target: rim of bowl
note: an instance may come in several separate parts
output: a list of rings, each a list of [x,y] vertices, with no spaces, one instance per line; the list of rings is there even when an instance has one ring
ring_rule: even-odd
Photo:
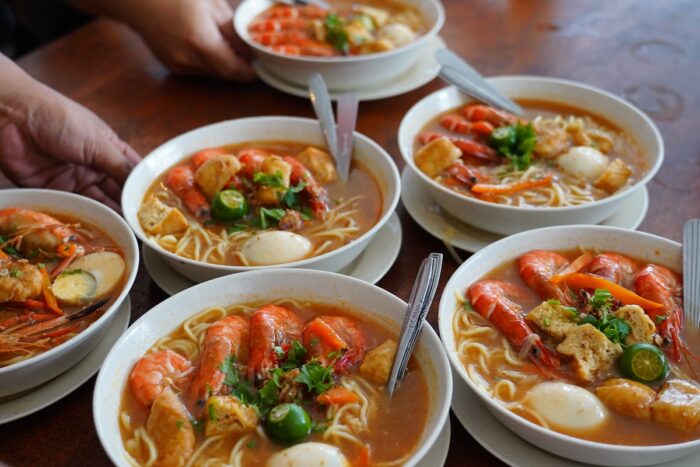
[[[444,337],[448,333],[453,336],[452,323],[454,309],[449,309],[449,303],[452,299],[452,293],[465,287],[465,284],[457,284],[457,276],[464,269],[490,255],[492,251],[504,244],[526,236],[535,238],[537,233],[544,232],[567,232],[584,229],[599,233],[623,234],[641,237],[651,242],[655,242],[663,249],[681,249],[681,244],[672,240],[653,234],[616,227],[582,224],[539,228],[515,234],[493,243],[475,253],[457,268],[446,284],[439,303],[438,320],[440,335]],[[700,444],[700,438],[679,443],[647,446],[643,445],[618,445],[586,440],[545,428],[517,415],[503,407],[482,391],[470,380],[463,365],[458,356],[454,347],[450,348],[445,339],[441,337],[441,341],[444,347],[452,367],[460,377],[478,397],[481,401],[505,416],[528,429],[563,442],[572,443],[584,448],[615,450],[625,453],[637,453],[671,451]],[[595,243],[596,238],[592,237],[591,243]]]
[[[117,359],[118,351],[123,342],[132,335],[145,331],[138,329],[153,315],[152,311],[157,308],[159,312],[179,300],[180,296],[196,294],[200,288],[211,287],[211,283],[225,282],[231,280],[240,280],[242,274],[244,278],[258,276],[269,280],[270,274],[286,275],[284,274],[308,275],[310,284],[315,277],[322,276],[332,277],[336,281],[353,283],[368,290],[369,293],[374,293],[399,302],[403,307],[407,306],[406,302],[397,296],[375,285],[353,277],[327,271],[286,268],[277,268],[272,271],[252,270],[234,276],[223,276],[193,286],[180,293],[167,298],[147,311],[126,330],[112,347],[103,362],[102,367],[108,366],[112,360]],[[424,427],[425,438],[413,453],[406,464],[414,465],[425,457],[428,451],[436,442],[449,415],[453,388],[451,366],[448,356],[437,332],[430,324],[423,328],[428,330],[426,338],[432,340],[436,349],[435,358],[429,358],[436,372],[441,366],[446,379],[434,385],[438,390],[435,410],[437,423],[430,433]],[[119,456],[118,447],[113,446],[112,441],[104,432],[103,419],[96,408],[101,406],[100,396],[103,391],[109,391],[106,371],[100,371],[97,376],[92,399],[93,411],[93,419],[100,442],[110,458],[118,466],[124,461]],[[160,336],[149,334],[148,338],[155,342]],[[120,448],[125,450],[120,438]],[[426,354],[431,355],[426,349]]]
[[[241,20],[239,20],[239,8],[237,8],[232,20],[234,28],[241,39],[248,45],[259,52],[294,61],[312,63],[349,63],[361,61],[367,62],[380,59],[406,51],[412,48],[418,48],[424,44],[441,30],[444,24],[445,18],[445,13],[444,8],[440,1],[436,0],[427,0],[433,5],[437,13],[437,19],[431,28],[424,34],[412,42],[388,51],[363,55],[336,56],[328,57],[297,56],[285,54],[277,52],[250,39],[247,29],[248,24],[243,25]],[[244,3],[255,0],[244,0]]]
[[[125,216],[127,222],[140,240],[150,248],[171,259],[195,266],[202,266],[216,270],[236,273],[259,270],[286,268],[300,268],[316,262],[339,254],[356,246],[356,243],[372,237],[388,220],[395,211],[400,197],[401,187],[400,177],[396,165],[391,157],[377,142],[354,130],[354,137],[369,145],[388,165],[395,187],[394,193],[389,193],[381,200],[386,204],[387,208],[385,212],[370,229],[348,243],[338,248],[319,255],[292,262],[258,266],[240,266],[215,264],[183,257],[168,251],[147,237],[138,220],[138,208],[133,216]],[[262,125],[283,122],[287,123],[314,124],[317,120],[299,117],[277,116],[260,116],[221,121],[193,129],[177,136],[163,143],[153,150],[135,167],[125,183],[122,193],[122,205],[124,205],[124,198],[130,190],[134,175],[143,161],[154,153],[171,144],[178,139],[187,137],[199,131],[215,126],[235,122],[245,122],[250,121],[257,122]],[[188,154],[176,163],[180,163],[192,155]],[[380,179],[376,174],[370,171],[373,178]],[[140,197],[139,203],[143,203],[143,193]]]
[[[110,208],[90,198],[69,192],[47,189],[32,189],[17,188],[1,190],[2,196],[21,195],[25,193],[39,194],[47,196],[68,198],[65,206],[72,206],[74,202],[88,204],[91,208],[105,212],[114,219],[127,234],[128,246],[132,248],[134,253],[134,263],[131,267],[122,290],[113,303],[97,320],[76,336],[38,355],[0,369],[0,378],[6,373],[14,371],[44,360],[62,351],[83,341],[104,323],[120,306],[130,291],[138,271],[140,258],[138,245],[133,232],[125,220]],[[61,213],[67,212],[70,216],[70,207]],[[105,232],[114,242],[118,244],[109,234],[109,232]],[[125,250],[124,245],[119,245]]]
[[[434,99],[436,95],[443,94],[456,90],[455,86],[448,86],[438,90],[426,96],[414,104],[403,117],[399,127],[399,150],[406,164],[424,181],[456,200],[508,211],[556,212],[581,210],[610,203],[627,196],[635,190],[646,185],[658,172],[665,158],[665,150],[662,136],[652,119],[643,111],[631,103],[601,88],[577,81],[552,77],[531,75],[503,75],[486,78],[489,83],[511,80],[516,80],[568,86],[586,90],[603,96],[622,106],[642,119],[648,127],[643,130],[634,132],[632,136],[647,131],[652,135],[656,144],[659,148],[658,155],[654,163],[643,177],[631,186],[610,196],[587,203],[574,206],[541,207],[533,206],[516,206],[493,203],[466,196],[449,189],[433,180],[416,167],[413,158],[413,154],[406,154],[401,143],[401,135],[407,131],[405,127],[408,120],[414,118],[412,114],[417,106],[430,99]],[[598,114],[615,124],[617,123],[602,112],[592,112]],[[430,118],[438,117],[437,113]],[[411,143],[416,139],[414,134]],[[552,102],[567,102],[561,100]],[[634,137],[636,145],[638,138]]]

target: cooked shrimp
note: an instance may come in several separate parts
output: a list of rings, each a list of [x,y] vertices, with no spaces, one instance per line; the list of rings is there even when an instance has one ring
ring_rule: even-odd
[[[633,281],[636,273],[639,269],[639,265],[634,261],[626,256],[615,253],[608,252],[597,255],[589,265],[589,272],[607,279],[623,286],[629,288]]]
[[[239,160],[242,165],[241,172],[250,179],[252,180],[254,174],[261,171],[263,162],[270,154],[269,152],[256,148],[242,149],[237,155]]]
[[[524,291],[510,283],[497,280],[482,280],[469,287],[468,292],[469,301],[474,309],[497,327],[515,348],[521,356],[528,356],[536,365],[552,368],[558,368],[559,362],[557,355],[545,347],[541,340],[539,335],[532,331],[522,316],[522,308],[508,297],[518,298],[524,296]]]
[[[487,122],[495,126],[500,126],[513,124],[519,121],[517,117],[504,111],[499,110],[485,105],[477,104],[470,104],[463,107],[463,112],[467,119],[471,120],[473,122]]]
[[[490,123],[486,121],[481,121],[473,122],[469,121],[463,116],[456,114],[447,114],[440,118],[440,123],[443,127],[451,131],[466,134],[479,134],[488,136],[494,131],[494,126]]]
[[[322,364],[327,365],[332,362],[336,373],[340,374],[348,372],[354,368],[363,358],[366,348],[366,342],[363,332],[356,322],[350,318],[338,316],[320,316],[305,325],[303,333],[304,346],[308,349],[311,357],[316,357]]]
[[[568,294],[564,285],[560,284],[553,284],[550,280],[569,265],[569,261],[561,255],[552,251],[540,250],[535,250],[522,255],[519,259],[519,269],[520,275],[526,284],[544,300],[553,299],[558,299],[563,305],[573,305],[572,297]]]
[[[12,261],[6,260],[0,262],[0,303],[11,301],[23,302],[29,298],[39,295],[42,291],[43,277],[37,266],[23,261]]]
[[[274,350],[275,346],[287,347],[295,340],[300,340],[303,326],[302,320],[295,312],[285,307],[274,305],[264,305],[253,313],[250,324],[250,350],[248,364],[248,376],[251,380],[256,377],[260,379],[265,379],[278,362],[278,356]]]
[[[75,238],[76,234],[68,225],[49,215],[25,208],[10,208],[0,210],[0,232],[4,236],[9,238],[5,243],[10,244],[19,250],[26,251],[40,249],[53,252],[59,245]]]
[[[193,380],[190,390],[192,400],[201,405],[209,397],[213,395],[219,395],[224,382],[225,375],[221,372],[221,366],[227,358],[232,357],[239,361],[243,360],[245,356],[241,354],[247,350],[249,341],[249,322],[244,318],[237,315],[232,315],[215,322],[207,330],[202,350],[199,368]]]
[[[309,197],[312,211],[317,219],[322,219],[329,208],[327,193],[325,189],[316,181],[309,170],[299,161],[293,157],[289,156],[283,156],[284,160],[291,165],[292,169],[290,180],[292,184],[297,185],[302,182],[306,183],[304,191]]]
[[[684,347],[681,341],[682,320],[683,316],[682,305],[682,282],[677,275],[665,267],[653,264],[648,264],[639,271],[634,279],[634,287],[639,295],[654,302],[663,304],[663,308],[653,309],[645,309],[645,311],[654,322],[660,335],[672,345],[669,350],[670,358],[675,362],[679,362],[681,357],[681,348]]]
[[[210,215],[210,207],[209,203],[202,192],[195,187],[195,177],[193,167],[189,165],[173,167],[168,173],[166,177],[166,183],[183,202],[187,208],[198,220],[203,221],[207,220]]]
[[[149,407],[165,388],[175,385],[191,371],[192,367],[190,361],[181,355],[170,350],[163,350],[147,354],[138,361],[131,372],[129,382],[132,393],[138,402],[145,407]]]

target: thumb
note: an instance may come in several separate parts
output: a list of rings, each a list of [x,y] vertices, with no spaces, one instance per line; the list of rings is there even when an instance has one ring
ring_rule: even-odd
[[[137,156],[134,150],[110,131],[97,131],[91,141],[83,147],[84,152],[83,159],[86,165],[99,171],[114,179],[120,183],[124,182],[135,165]]]
[[[210,44],[203,52],[203,58],[216,73],[221,77],[226,79],[245,82],[255,80],[255,73],[250,65],[247,61],[237,54],[231,44],[221,35],[219,39]]]

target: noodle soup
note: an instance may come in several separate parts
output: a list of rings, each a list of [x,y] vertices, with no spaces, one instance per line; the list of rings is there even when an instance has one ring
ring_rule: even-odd
[[[289,5],[285,3],[276,3],[258,15],[248,26],[250,39],[280,54],[324,57],[371,54],[388,51],[408,44],[414,41],[428,30],[418,11],[411,6],[392,0],[367,0],[360,3],[343,0],[330,0],[331,9],[325,9],[315,5]]]
[[[19,207],[0,209],[0,368],[11,366],[47,351],[75,337],[94,323],[114,302],[125,285],[126,265],[123,252],[110,237],[97,227],[83,221],[65,216]]]
[[[284,299],[272,302],[240,304],[205,310],[187,320],[171,334],[159,340],[133,367],[121,404],[120,425],[123,442],[134,466],[170,462],[177,465],[207,465],[223,463],[236,466],[367,465],[388,466],[404,464],[416,448],[427,422],[429,401],[427,381],[418,363],[412,358],[405,377],[390,400],[383,392],[396,349],[396,336],[381,325],[344,307]]]
[[[525,117],[519,118],[502,111],[480,104],[468,104],[443,113],[427,124],[416,137],[414,144],[414,160],[418,169],[440,184],[462,195],[504,205],[538,207],[559,207],[583,205],[605,198],[626,189],[644,176],[649,169],[641,149],[631,137],[603,118],[564,104],[518,99],[525,112]]]
[[[699,349],[698,337],[682,330],[682,279],[675,273],[662,266],[612,252],[535,250],[527,253],[487,274],[458,295],[452,321],[456,350],[470,381],[506,409],[540,426],[578,438],[609,444],[647,446],[675,444],[700,439],[700,383],[697,378],[698,364],[690,352]]]
[[[353,160],[348,182],[339,181],[332,156],[322,148],[294,141],[271,141],[239,144],[202,150],[170,169],[155,181],[144,197],[137,217],[147,236],[167,251],[186,258],[209,263],[237,266],[261,266],[288,263],[324,254],[346,245],[372,228],[382,215],[382,195],[374,178],[360,162]]]

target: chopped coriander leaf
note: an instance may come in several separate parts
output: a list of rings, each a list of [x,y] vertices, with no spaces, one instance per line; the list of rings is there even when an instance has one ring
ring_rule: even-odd
[[[306,206],[304,206],[300,212],[301,218],[305,221],[309,221],[313,219],[312,211],[311,211],[310,207]]]
[[[548,327],[550,323],[550,320],[548,318],[544,318],[543,321],[543,323],[544,327]]]
[[[613,299],[612,295],[608,290],[604,289],[595,289],[594,293],[590,300],[593,308],[598,311],[605,312],[609,311],[613,303]]]
[[[22,272],[18,269],[13,269],[11,272],[11,276],[14,278],[21,278],[22,276]]]
[[[316,361],[312,361],[301,366],[299,375],[294,380],[306,385],[309,392],[314,392],[319,395],[333,386],[333,370],[329,367],[325,367]]]
[[[305,356],[306,356],[307,352],[306,348],[298,341],[296,340],[292,342],[292,344],[287,355],[287,361],[294,363],[298,365],[302,363]]]
[[[329,425],[323,424],[312,423],[311,430],[312,432],[317,433],[322,433],[326,431],[328,429]]]
[[[325,17],[324,23],[326,30],[326,39],[331,45],[342,53],[346,55],[349,53],[350,47],[347,33],[344,28],[344,24],[342,19],[333,12]]]
[[[212,403],[208,405],[208,409],[209,419],[212,421],[217,421],[218,419],[215,409]]]
[[[283,204],[292,209],[300,209],[300,202],[298,194],[300,192],[307,186],[307,182],[301,181],[295,186],[289,188],[282,197],[281,200]]]
[[[285,214],[285,210],[280,208],[265,208],[261,207],[259,210],[260,228],[264,230],[272,226],[276,226],[278,222]]]
[[[63,271],[60,275],[65,276],[77,274],[82,274],[86,272],[85,270],[78,268],[76,269],[72,269]]]
[[[227,232],[229,235],[243,231],[249,228],[249,226],[245,224],[242,224],[238,223],[231,226],[227,227]]]
[[[10,255],[14,256],[18,256],[18,254],[19,254],[17,249],[11,246],[7,246],[4,248],[4,252]]]
[[[519,122],[513,125],[497,128],[493,133],[489,141],[489,145],[499,153],[507,158],[511,166],[517,170],[525,170],[532,164],[532,153],[536,145],[536,138],[534,130],[531,124],[523,125]]]
[[[253,182],[256,183],[274,188],[284,188],[284,184],[283,175],[281,171],[277,171],[273,174],[268,174],[260,172],[254,173],[253,178]]]
[[[666,315],[658,315],[660,316],[656,316],[655,319],[656,324],[660,324],[668,318],[668,316]]]
[[[247,380],[241,377],[238,367],[233,356],[229,356],[220,366],[220,370],[224,375],[224,384],[231,387],[232,393],[234,395],[245,405],[250,405],[254,403],[256,399],[255,391],[251,383]]]
[[[315,337],[310,340],[310,346],[314,347],[320,343],[320,339],[317,337]]]
[[[256,448],[257,444],[257,439],[255,438],[253,438],[246,443],[246,447],[250,449],[252,449]]]
[[[204,423],[202,420],[194,419],[190,419],[190,422],[195,432],[196,432],[200,433],[204,431]]]
[[[571,318],[577,318],[579,313],[577,309],[578,308],[566,306],[561,306],[560,308],[565,311],[571,315]]]
[[[624,346],[627,337],[631,331],[631,327],[625,320],[606,313],[605,313],[599,318],[591,314],[584,316],[579,322],[579,324],[590,324],[600,330],[610,341]]]
[[[284,357],[285,353],[284,349],[280,346],[275,346],[274,345],[273,350],[278,358],[280,358]]]
[[[274,407],[278,402],[279,389],[278,384],[273,379],[269,379],[262,387],[259,392],[259,400],[258,407],[262,415],[266,415],[272,407]]]
[[[2,235],[0,235],[0,244],[5,243],[7,240],[7,238]]]
[[[551,306],[556,306],[561,305],[561,302],[557,299],[550,299],[546,302]]]
[[[182,429],[184,425],[184,421],[183,420],[179,420],[176,422],[176,426],[178,430]]]

